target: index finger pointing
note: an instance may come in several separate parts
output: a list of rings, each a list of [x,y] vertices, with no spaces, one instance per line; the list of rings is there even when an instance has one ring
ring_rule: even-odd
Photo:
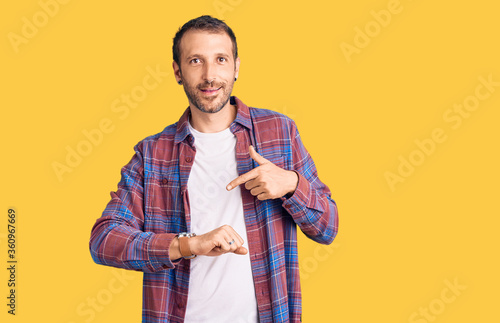
[[[229,191],[238,186],[256,177],[257,174],[255,174],[255,169],[253,169],[246,173],[241,175],[232,181],[226,186],[226,190]]]
[[[258,153],[257,153],[255,149],[251,144],[249,147],[249,151],[250,157],[254,160],[260,165],[262,165],[269,162],[269,161],[262,156]]]

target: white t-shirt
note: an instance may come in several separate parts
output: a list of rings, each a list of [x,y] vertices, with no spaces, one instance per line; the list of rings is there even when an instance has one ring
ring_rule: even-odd
[[[196,156],[188,180],[188,188],[191,216],[191,231],[199,235],[209,232],[225,224],[231,225],[244,241],[244,246],[248,248],[240,186],[228,192],[225,188],[229,182],[238,177],[235,148],[236,144],[236,137],[231,133],[229,128],[218,133],[203,133],[196,130],[189,124],[190,130],[195,139]],[[191,267],[188,298],[185,320],[186,323],[258,322],[258,312],[249,254],[243,255],[228,253],[217,257],[199,256],[191,260]]]

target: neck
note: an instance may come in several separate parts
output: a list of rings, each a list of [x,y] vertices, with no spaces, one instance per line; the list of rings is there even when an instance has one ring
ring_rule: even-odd
[[[237,111],[237,107],[228,103],[226,106],[216,113],[207,113],[201,111],[195,107],[190,106],[191,116],[190,122],[192,127],[198,131],[205,133],[213,133],[223,131],[229,127],[236,117]]]

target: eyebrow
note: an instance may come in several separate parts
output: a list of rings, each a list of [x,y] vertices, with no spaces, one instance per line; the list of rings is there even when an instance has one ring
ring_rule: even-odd
[[[205,57],[205,55],[199,54],[193,54],[186,57],[186,60],[189,60],[195,57]],[[232,56],[226,53],[216,53],[215,56],[231,57]]]

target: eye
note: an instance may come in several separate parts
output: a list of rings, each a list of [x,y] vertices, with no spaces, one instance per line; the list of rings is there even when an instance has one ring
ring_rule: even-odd
[[[219,57],[218,60],[219,63],[223,63],[227,62],[227,59],[224,57]]]
[[[197,64],[201,62],[200,59],[196,58],[195,58],[191,60],[190,63]]]

